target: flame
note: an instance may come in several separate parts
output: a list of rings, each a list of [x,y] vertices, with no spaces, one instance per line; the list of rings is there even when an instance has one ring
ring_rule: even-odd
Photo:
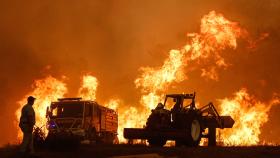
[[[59,98],[63,97],[67,90],[65,83],[51,76],[47,77],[43,79],[37,80],[36,79],[32,87],[33,91],[28,93],[25,97],[18,102],[19,106],[20,105],[15,114],[16,114],[17,121],[18,120],[16,123],[17,126],[21,115],[21,110],[23,106],[27,103],[27,97],[32,95],[36,98],[35,103],[33,106],[34,109],[36,114],[36,126],[41,127],[45,126],[45,125],[47,121],[46,116],[46,108],[51,105],[51,101],[57,100]],[[18,131],[18,137],[20,138],[23,136],[19,128]],[[47,132],[46,129],[45,132]]]
[[[82,78],[82,84],[79,90],[78,95],[79,96],[86,100],[96,100],[96,92],[98,84],[98,82],[97,78],[91,75],[84,75]]]
[[[221,14],[212,11],[201,19],[200,32],[198,33],[187,33],[188,41],[181,49],[174,49],[169,52],[169,56],[164,62],[162,66],[154,68],[148,67],[141,68],[142,73],[135,81],[136,88],[140,89],[142,94],[140,102],[146,110],[146,112],[154,107],[163,97],[163,93],[169,88],[171,84],[178,83],[186,79],[187,77],[183,70],[193,61],[199,64],[210,60],[211,65],[206,68],[202,68],[201,76],[218,81],[217,68],[227,68],[229,65],[222,56],[223,50],[228,48],[235,49],[237,48],[237,42],[238,38],[242,38],[246,40],[251,47],[268,36],[268,34],[264,34],[258,39],[254,41],[249,39],[247,31],[239,26],[237,22],[230,21]],[[259,142],[260,127],[268,120],[267,112],[269,111],[270,107],[258,101],[255,101],[253,97],[247,94],[245,90],[242,90],[238,92],[237,91],[235,100],[228,100],[226,99],[221,102],[222,114],[227,115],[232,115],[237,121],[234,129],[227,130],[221,137],[226,145],[231,145],[235,144],[242,145],[252,145]],[[148,117],[147,113],[142,115],[146,118]],[[139,127],[139,124],[134,125]]]
[[[105,102],[104,106],[115,110],[118,112],[118,138],[120,143],[125,143],[126,141],[126,140],[123,136],[123,129],[126,128],[135,127],[139,127],[139,125],[143,125],[145,123],[145,119],[146,115],[143,114],[145,113],[139,113],[139,110],[134,107],[130,106],[129,108],[126,108],[126,106],[121,106],[122,102],[120,99],[110,99],[106,104]]]
[[[235,121],[234,127],[230,129],[224,129],[221,131],[220,138],[224,145],[240,145],[245,146],[252,145],[256,145],[260,143],[259,137],[261,133],[261,129],[262,125],[268,121],[268,114],[271,106],[280,102],[277,98],[273,99],[268,103],[264,103],[258,100],[253,96],[248,94],[247,90],[243,88],[234,94],[234,98],[227,98],[219,100],[221,109],[220,114],[223,115],[230,115]]]
[[[121,101],[120,99],[111,99],[106,103],[104,105],[105,107],[118,111],[119,106]]]
[[[191,33],[187,34],[188,40],[187,44],[180,49],[174,49],[169,52],[169,56],[164,62],[162,66],[154,68],[148,67],[141,68],[142,73],[135,81],[136,88],[138,88],[141,90],[142,94],[140,102],[146,109],[146,111],[153,109],[158,102],[163,99],[163,93],[169,88],[171,84],[178,83],[186,79],[186,75],[184,73],[184,69],[190,61],[196,61],[204,59],[208,59],[210,57],[214,57],[215,66],[211,67],[210,70],[203,69],[201,75],[208,77],[211,79],[218,80],[218,76],[216,73],[216,67],[226,67],[227,65],[224,59],[221,55],[222,50],[227,48],[231,48],[235,49],[237,46],[237,39],[240,37],[245,37],[247,33],[244,29],[240,28],[236,22],[232,22],[224,18],[222,14],[218,14],[214,11],[211,11],[210,13],[204,16],[201,20],[200,33]],[[147,114],[145,118],[147,118]]]
[[[137,127],[141,128],[145,127],[142,125],[145,125],[147,114],[150,114],[146,112],[141,111],[135,107],[131,106],[127,109],[120,109],[119,112],[119,132],[118,130],[119,138],[120,142],[126,142],[126,141],[123,136],[123,128],[133,128]]]

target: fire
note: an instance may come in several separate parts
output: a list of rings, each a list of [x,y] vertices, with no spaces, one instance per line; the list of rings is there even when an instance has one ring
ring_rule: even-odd
[[[253,47],[258,42],[269,36],[265,34],[255,41],[249,39],[247,31],[239,26],[238,23],[230,21],[221,14],[218,14],[214,11],[212,11],[201,19],[200,32],[187,34],[188,40],[187,44],[180,49],[174,49],[169,52],[169,57],[166,59],[161,67],[153,68],[149,67],[141,68],[142,73],[140,77],[135,80],[136,87],[141,89],[142,96],[140,101],[146,110],[147,111],[155,107],[156,103],[162,100],[163,94],[170,86],[172,84],[181,82],[187,78],[184,72],[184,68],[186,68],[191,61],[197,62],[199,64],[210,60],[212,66],[208,66],[207,68],[202,68],[201,76],[218,81],[217,68],[227,68],[228,64],[222,56],[223,50],[228,48],[237,49],[237,38],[244,38],[248,43],[249,47]],[[260,127],[268,120],[268,112],[272,104],[267,105],[254,99],[254,97],[247,94],[246,90],[243,89],[236,93],[236,97],[232,100],[226,99],[221,101],[222,115],[231,115],[236,121],[234,128],[222,133],[222,139],[226,145],[251,145],[259,143]],[[147,112],[143,117],[148,118]],[[139,124],[135,125],[139,127]]]
[[[126,142],[126,141],[123,136],[123,129],[125,128],[134,127],[138,127],[141,125],[145,124],[145,120],[146,114],[142,112],[143,113],[139,113],[139,111],[134,107],[125,108],[124,106],[121,106],[122,102],[120,99],[112,99],[103,105],[106,107],[116,110],[118,113],[118,138],[120,143],[122,143]]]
[[[169,52],[169,56],[164,62],[162,66],[157,68],[145,67],[140,69],[142,72],[141,76],[135,80],[136,87],[141,89],[142,95],[140,103],[145,107],[147,111],[153,109],[156,104],[161,100],[163,96],[163,92],[169,88],[171,84],[178,83],[186,79],[187,78],[184,72],[184,68],[187,67],[188,63],[192,61],[196,61],[199,62],[203,59],[207,60],[210,57],[214,57],[215,66],[211,67],[210,70],[206,69],[202,69],[202,75],[210,78],[211,79],[218,80],[218,76],[216,73],[216,67],[226,67],[227,65],[224,59],[221,55],[222,51],[227,48],[231,48],[235,49],[237,46],[237,39],[244,36],[245,37],[247,33],[244,29],[240,28],[236,22],[232,22],[224,18],[222,14],[218,14],[214,11],[211,11],[210,13],[204,16],[201,20],[200,33],[191,33],[187,34],[188,40],[187,44],[180,49],[174,49]],[[144,117],[147,118],[148,114]]]
[[[98,84],[98,82],[97,78],[91,75],[84,75],[82,78],[82,84],[80,90],[79,88],[78,96],[82,97],[83,99],[90,100],[96,100],[96,92]]]
[[[36,114],[36,123],[35,125],[39,127],[44,127],[47,121],[46,116],[46,108],[51,105],[51,101],[57,100],[59,98],[63,97],[67,90],[65,83],[51,76],[47,77],[43,79],[37,80],[36,79],[32,87],[33,91],[29,93],[18,102],[20,106],[17,110],[15,114],[16,114],[17,121],[18,119],[19,120],[21,114],[21,110],[22,108],[27,102],[26,98],[31,95],[35,97],[36,99],[35,103],[33,106],[34,109]],[[20,131],[19,130],[21,129],[18,129],[18,138],[22,137],[22,135]],[[18,120],[15,124],[18,125]],[[45,132],[47,132],[46,129]]]
[[[118,99],[113,99],[109,100],[106,104],[105,102],[104,106],[114,110],[118,111],[119,106],[120,102],[120,100]]]
[[[247,89],[242,89],[235,93],[233,98],[227,98],[219,100],[220,104],[221,112],[220,110],[221,115],[230,115],[235,121],[234,127],[231,129],[224,129],[221,131],[220,138],[224,145],[240,145],[245,146],[252,145],[256,145],[260,143],[259,135],[261,134],[261,129],[262,125],[268,121],[268,113],[272,105],[280,102],[277,98],[273,99],[268,103],[264,103],[258,100],[253,96],[248,94]]]
[[[118,134],[120,142],[124,142],[126,141],[123,136],[123,128],[130,128],[139,127],[143,128],[143,125],[145,125],[147,115],[151,112],[143,111],[143,112],[138,109],[134,107],[130,107],[127,109],[120,109],[119,112],[119,125]]]

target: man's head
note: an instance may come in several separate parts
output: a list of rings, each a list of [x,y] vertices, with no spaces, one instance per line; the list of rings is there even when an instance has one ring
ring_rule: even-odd
[[[32,97],[34,96],[29,96],[27,99],[28,104],[33,105],[36,98]]]

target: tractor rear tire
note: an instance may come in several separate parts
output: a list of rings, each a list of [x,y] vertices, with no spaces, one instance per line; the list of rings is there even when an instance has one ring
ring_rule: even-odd
[[[202,133],[201,121],[199,116],[195,115],[191,118],[190,118],[186,125],[186,133],[187,137],[186,135],[185,145],[191,147],[195,147],[199,145],[201,139]]]

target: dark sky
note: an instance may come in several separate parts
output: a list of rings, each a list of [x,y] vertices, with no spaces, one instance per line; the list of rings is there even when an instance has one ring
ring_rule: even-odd
[[[243,87],[247,87],[249,91],[263,101],[271,99],[273,93],[279,93],[280,83],[280,1],[276,0],[171,0],[125,0],[119,1],[107,0],[103,1],[87,0],[52,0],[46,1],[30,0],[22,1],[18,0],[0,1],[0,71],[0,97],[1,101],[0,110],[0,145],[13,141],[16,134],[13,122],[15,118],[14,113],[18,107],[17,103],[26,93],[32,91],[31,86],[34,80],[50,75],[59,78],[63,75],[68,76],[67,83],[69,90],[68,96],[76,95],[79,85],[81,75],[90,71],[99,81],[97,97],[101,103],[111,98],[117,97],[123,100],[125,104],[137,106],[140,97],[139,90],[135,89],[134,80],[138,77],[140,66],[160,66],[166,57],[169,50],[173,48],[178,48],[186,42],[186,32],[199,32],[200,18],[212,10],[224,14],[226,18],[238,22],[250,32],[252,37],[256,37],[265,31],[271,35],[263,41],[253,50],[247,49],[243,41],[239,41],[237,50],[226,50],[224,54],[227,61],[233,65],[219,73],[219,82],[200,78],[200,71],[194,71],[188,74],[189,79],[177,85],[172,91],[183,92],[195,90],[198,94],[198,99],[203,104],[217,99],[226,97]],[[280,117],[276,111],[280,111],[276,106],[271,113],[271,121],[265,126],[272,127],[279,126]],[[280,130],[279,128],[269,128],[269,136],[262,136],[266,139],[280,141],[277,135]],[[50,69],[45,68],[50,65]]]

